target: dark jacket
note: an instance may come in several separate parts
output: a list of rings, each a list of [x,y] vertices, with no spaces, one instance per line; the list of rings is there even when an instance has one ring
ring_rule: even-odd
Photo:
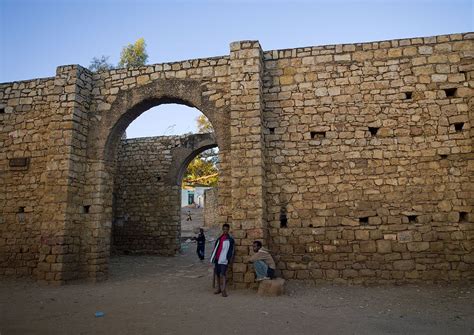
[[[235,243],[233,238],[228,233],[226,238],[225,241],[229,241],[229,243],[227,251],[225,258],[227,262],[228,263],[220,263],[218,264],[227,264],[232,262],[234,254],[234,249]],[[220,241],[222,234],[216,241],[214,247],[211,257],[211,263],[218,263],[218,262],[220,260],[216,259],[216,254],[219,247]],[[225,252],[224,248],[222,251]],[[222,260],[222,257],[219,258]]]

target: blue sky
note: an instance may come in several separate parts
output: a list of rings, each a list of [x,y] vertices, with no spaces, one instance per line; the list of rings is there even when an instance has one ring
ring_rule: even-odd
[[[112,63],[117,64],[122,47],[142,37],[146,40],[149,57],[148,64],[229,54],[229,43],[236,40],[255,39],[259,40],[264,50],[301,47],[305,46],[372,41],[473,31],[474,11],[473,0],[434,0],[365,1],[253,0],[203,0],[197,1],[105,0],[0,0],[0,82],[6,82],[36,78],[54,76],[56,66],[68,64],[78,64],[87,67],[94,56],[108,55]],[[186,107],[171,105],[163,105],[145,113],[127,129],[129,137],[182,133],[194,130],[197,111]]]

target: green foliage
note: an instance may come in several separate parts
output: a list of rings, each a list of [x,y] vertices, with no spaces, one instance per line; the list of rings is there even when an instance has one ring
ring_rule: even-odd
[[[211,159],[206,158],[206,155],[200,154],[194,158],[188,166],[185,175],[183,179],[183,186],[198,186],[200,185],[213,187],[217,186],[218,180],[218,169],[216,163]]]
[[[146,50],[146,44],[144,38],[139,38],[134,44],[130,44],[124,47],[122,50],[118,67],[136,67],[145,65],[146,61],[147,61],[148,57]]]
[[[218,156],[218,148],[214,148],[205,151],[195,157],[192,162],[188,165],[187,170],[183,179],[183,186],[208,186],[213,187],[217,186],[218,180],[218,165],[219,161]],[[214,132],[212,125],[205,115],[201,115],[196,118],[198,133],[209,133]]]
[[[109,57],[107,56],[101,56],[100,58],[96,57],[93,58],[90,65],[89,65],[88,69],[94,72],[102,71],[106,70],[110,70],[114,68],[114,66],[108,62]]]
[[[196,121],[197,123],[198,133],[209,133],[214,132],[213,126],[212,125],[205,115],[201,114],[201,115],[197,117]]]

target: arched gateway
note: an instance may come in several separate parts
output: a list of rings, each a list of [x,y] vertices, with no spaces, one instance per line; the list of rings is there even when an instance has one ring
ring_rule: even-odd
[[[79,66],[60,66],[55,77],[0,84],[0,275],[32,276],[55,284],[81,278],[98,280],[106,277],[113,215],[113,196],[120,137],[128,125],[145,110],[164,103],[179,103],[198,108],[213,124],[220,157],[219,221],[230,223],[236,243],[237,254],[233,266],[233,281],[237,287],[247,287],[254,279],[247,262],[253,239],[260,239],[277,254],[278,267],[285,278],[356,282],[381,282],[433,280],[468,280],[474,277],[472,170],[473,77],[472,55],[474,51],[473,33],[366,43],[262,51],[257,41],[232,42],[228,56],[92,73]],[[181,164],[176,160],[160,181],[172,185],[179,176]]]

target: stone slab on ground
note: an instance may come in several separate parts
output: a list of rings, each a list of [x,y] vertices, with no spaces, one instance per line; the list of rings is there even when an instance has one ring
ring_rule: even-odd
[[[260,282],[258,290],[258,295],[263,296],[279,296],[283,294],[284,292],[284,288],[285,280],[281,278],[276,278],[274,279],[268,280],[264,280]]]

